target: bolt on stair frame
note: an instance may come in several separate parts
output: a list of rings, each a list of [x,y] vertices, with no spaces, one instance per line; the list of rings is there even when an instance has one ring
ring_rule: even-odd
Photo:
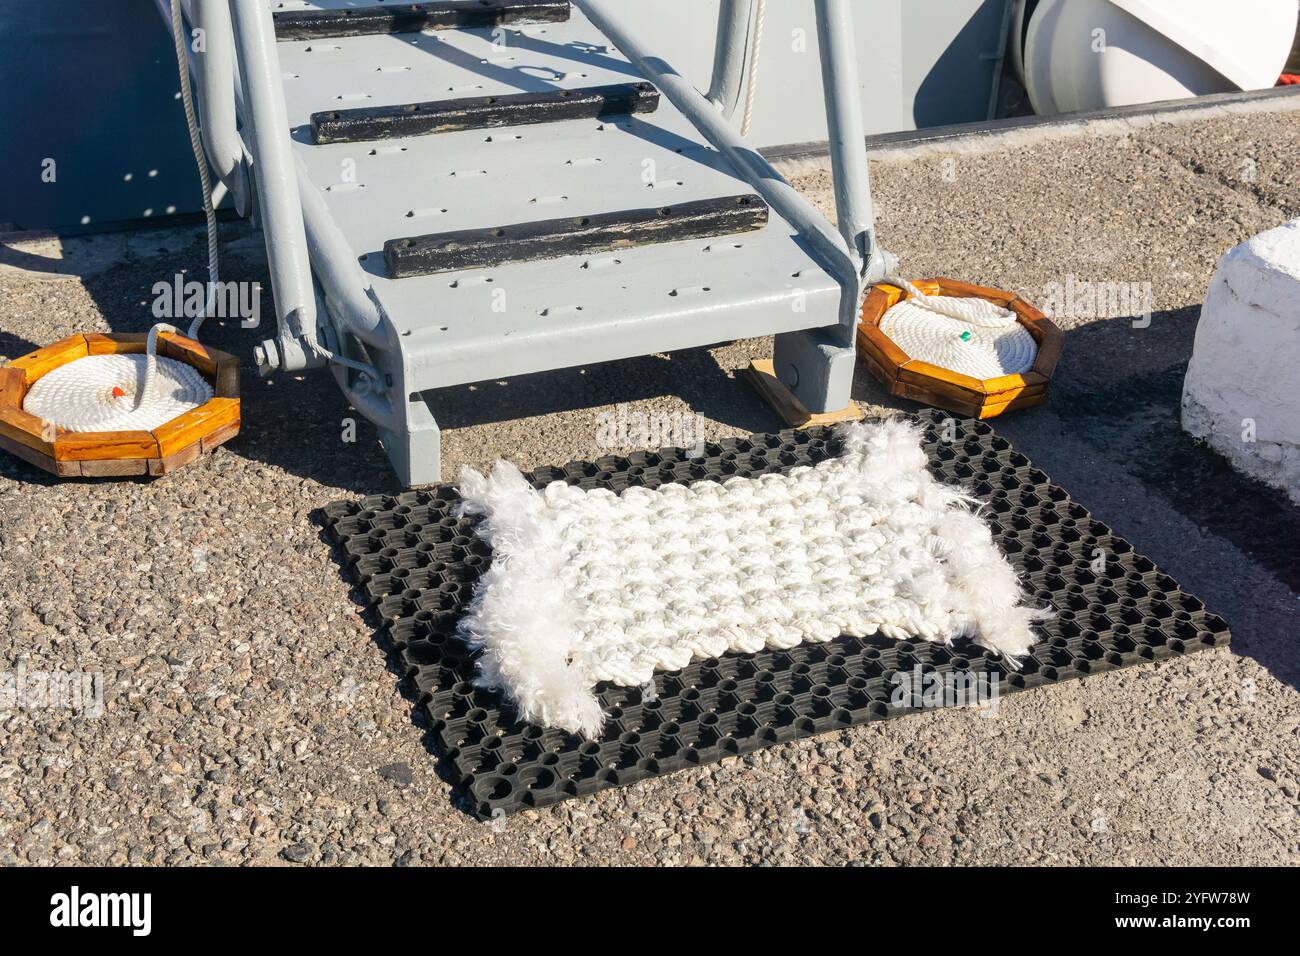
[[[349,400],[379,427],[384,444],[407,483],[438,480],[438,431],[426,402],[407,387],[407,363],[395,330],[379,303],[370,281],[292,148],[272,14],[265,0],[188,0],[192,23],[205,30],[208,52],[199,67],[210,89],[232,43],[235,65],[227,84],[234,90],[235,116],[214,108],[203,140],[209,149],[240,119],[254,180],[275,294],[278,336],[259,347],[257,357],[262,371],[299,369],[329,364]],[[838,324],[776,335],[775,371],[810,410],[823,411],[847,398],[855,360],[853,335],[865,286],[885,274],[884,257],[874,243],[866,155],[861,146],[861,106],[848,0],[815,0],[835,176],[839,227],[838,232],[737,133],[711,101],[625,27],[609,0],[575,0],[574,6],[674,104],[704,138],[732,164],[734,174],[754,188],[797,233],[804,246],[842,288]],[[745,42],[746,32],[736,27],[753,11],[745,0],[723,0],[719,50],[727,63],[736,64],[735,46]],[[222,3],[232,19],[229,37],[220,28]],[[412,460],[420,457],[419,478]],[[417,450],[417,439],[430,447]]]

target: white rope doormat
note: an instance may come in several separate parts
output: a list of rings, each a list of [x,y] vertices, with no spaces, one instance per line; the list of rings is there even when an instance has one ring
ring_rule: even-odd
[[[695,659],[872,634],[946,642],[965,635],[1013,660],[1027,653],[1035,638],[1030,625],[1047,614],[1027,607],[1014,571],[994,545],[990,532],[961,490],[938,483],[928,473],[919,430],[901,421],[846,425],[842,457],[780,475],[631,488],[621,494],[554,482],[539,493],[513,465],[499,461],[487,477],[466,468],[460,486],[462,513],[483,515],[475,531],[493,547],[492,565],[480,580],[459,632],[480,653],[478,686],[501,691],[525,719],[594,737],[605,720],[593,687],[603,680],[627,687],[648,684],[655,670],[677,670]]]
[[[909,357],[980,380],[1027,373],[1033,366],[1039,350],[1034,338],[1013,312],[984,299],[926,295],[911,283],[895,276],[885,281],[905,289],[911,297],[899,302],[885,312],[880,321],[880,330]]]

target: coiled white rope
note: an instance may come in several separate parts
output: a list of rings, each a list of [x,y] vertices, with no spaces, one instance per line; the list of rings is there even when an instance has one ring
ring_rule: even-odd
[[[755,108],[758,83],[761,47],[766,15],[766,0],[758,0],[756,21],[754,30],[747,81],[745,105],[740,132],[742,136],[748,136]]]
[[[22,403],[25,411],[70,432],[149,431],[210,400],[214,392],[198,370],[187,363],[156,355],[158,333],[165,331],[178,332],[173,326],[160,323],[150,330],[145,353],[93,355],[74,360],[43,375],[30,388]]]
[[[198,169],[201,182],[203,206],[207,235],[208,259],[208,288],[204,311],[192,321],[187,334],[189,338],[196,339],[204,320],[213,313],[219,280],[219,254],[216,216],[212,201],[212,184],[208,165],[200,134],[191,85],[188,58],[185,45],[185,31],[180,0],[171,0],[171,22],[183,104],[191,146]]]
[[[1037,343],[1012,311],[985,299],[927,295],[908,280],[890,275],[885,281],[905,290],[911,296],[888,309],[880,321],[880,330],[911,358],[980,380],[1025,373],[1032,368],[1037,356]]]

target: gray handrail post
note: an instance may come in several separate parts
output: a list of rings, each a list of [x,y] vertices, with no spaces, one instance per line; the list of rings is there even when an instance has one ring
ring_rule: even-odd
[[[391,347],[386,326],[379,308],[370,293],[371,282],[361,268],[346,239],[330,215],[319,188],[313,181],[301,158],[295,157],[299,196],[306,232],[309,256],[316,267],[316,277],[328,300],[336,304],[343,325],[365,343],[381,348]]]
[[[274,29],[270,7],[262,0],[229,0],[238,66],[241,75],[247,113],[245,134],[249,139],[276,310],[281,335],[314,337],[316,329],[315,303],[307,244]]]
[[[205,34],[203,52],[195,57],[200,90],[199,105],[201,131],[207,154],[218,179],[231,191],[238,214],[245,215],[250,211],[249,183],[244,163],[244,148],[238,132],[234,77],[235,72],[233,36],[228,0],[190,0],[191,24],[203,30]]]
[[[715,46],[713,73],[707,98],[727,117],[732,117],[740,100],[749,50],[749,40],[754,22],[755,0],[720,0],[718,31]]]
[[[882,278],[884,266],[875,244],[874,216],[867,156],[854,28],[849,0],[815,0],[820,53],[839,230],[859,265],[860,272],[869,282]]]
[[[196,30],[202,30],[203,41],[201,50],[196,51],[194,39],[186,37],[183,41],[193,79],[201,138],[207,158],[217,181],[213,189],[213,205],[219,205],[223,189],[229,191],[239,215],[247,215],[251,208],[250,186],[242,141],[238,135],[233,37],[227,0],[181,0],[182,17]],[[168,32],[172,33],[171,0],[154,0]]]

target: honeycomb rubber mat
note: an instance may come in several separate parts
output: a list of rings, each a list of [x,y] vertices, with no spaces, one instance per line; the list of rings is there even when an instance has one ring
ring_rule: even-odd
[[[945,645],[872,636],[697,661],[681,671],[656,674],[653,688],[597,687],[609,720],[600,740],[520,722],[499,695],[473,687],[474,659],[455,631],[478,577],[491,562],[490,547],[473,534],[475,519],[452,516],[457,496],[452,486],[331,504],[322,510],[328,533],[377,614],[429,718],[434,747],[469,810],[481,818],[499,816],[749,752],[762,747],[922,710],[929,701],[899,694],[895,674],[920,675],[910,686],[952,686],[974,674],[996,683],[998,696],[1227,644],[1228,625],[1049,480],[986,424],[931,410],[912,417],[923,426],[930,470],[939,480],[963,486],[982,501],[994,538],[1040,606],[1055,610],[1031,656],[1015,671],[968,640]],[[558,479],[587,488],[625,488],[782,472],[837,456],[840,446],[830,427],[710,442],[700,457],[670,449],[539,469],[527,477],[539,488]]]

